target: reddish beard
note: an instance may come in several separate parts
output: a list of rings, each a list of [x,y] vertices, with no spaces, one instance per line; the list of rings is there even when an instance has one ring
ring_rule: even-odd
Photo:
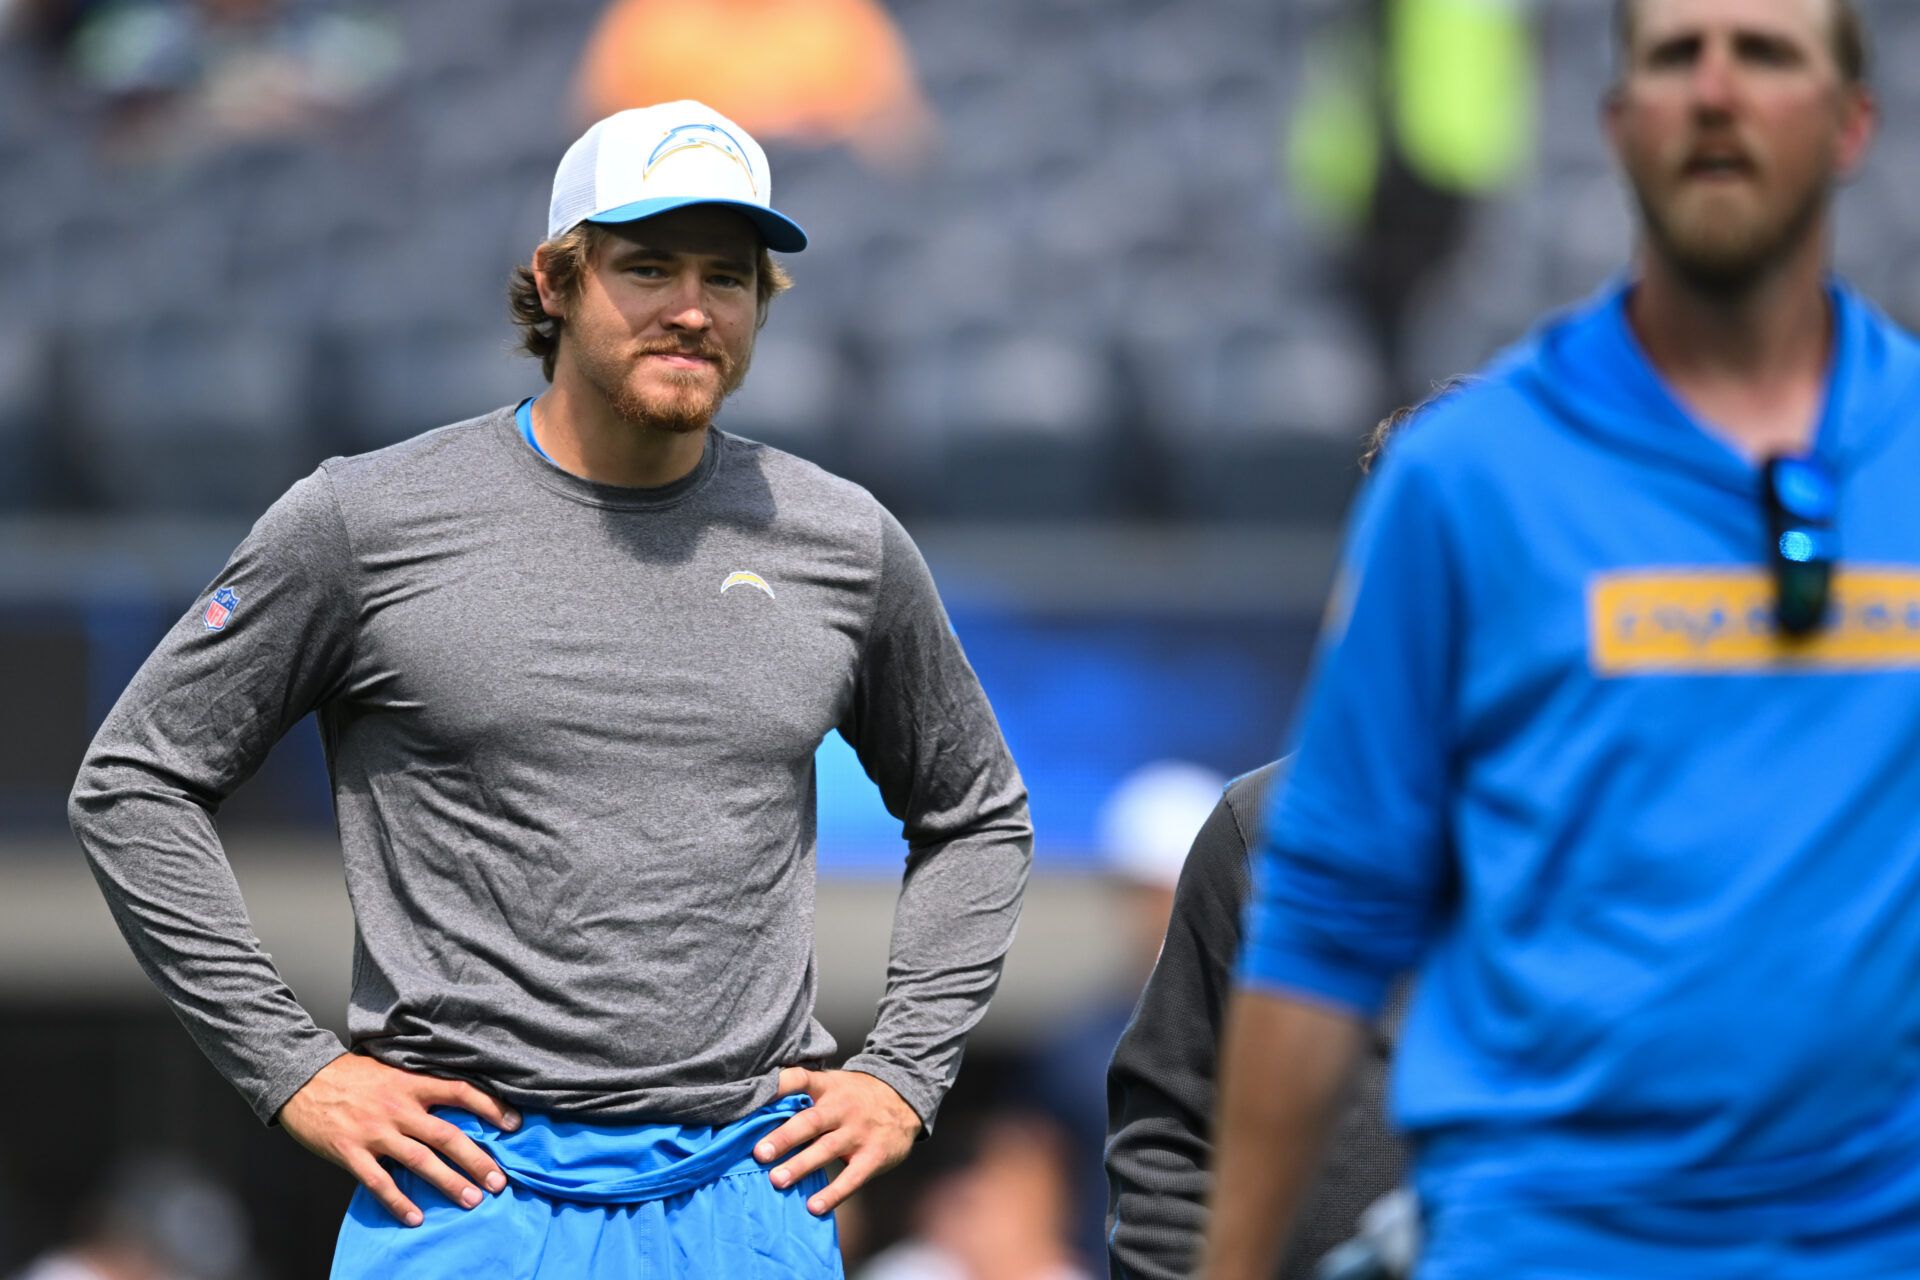
[[[691,348],[677,343],[658,343],[642,348],[632,360],[617,352],[582,352],[581,370],[619,416],[640,427],[682,434],[702,431],[709,425],[724,400],[743,382],[751,354],[737,363],[719,346],[707,342]],[[696,356],[711,361],[717,380],[698,370],[663,369],[654,371],[646,386],[637,386],[631,375],[641,363],[656,355]]]

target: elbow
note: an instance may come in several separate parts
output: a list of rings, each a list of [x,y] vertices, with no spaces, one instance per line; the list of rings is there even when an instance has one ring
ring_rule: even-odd
[[[1016,817],[992,827],[992,837],[1001,843],[1017,851],[1018,859],[1022,867],[1030,870],[1033,858],[1034,834],[1032,825],[1023,806]]]
[[[90,757],[82,764],[66,802],[66,814],[68,823],[73,832],[84,840],[85,833],[98,814],[102,790],[97,769]]]
[[[1030,860],[1034,837],[1027,790],[1023,786],[1001,805],[983,814],[982,827],[1000,840],[1021,846]]]
[[[970,825],[976,834],[989,834],[994,838],[1031,844],[1033,834],[1028,789],[1010,758],[1004,758],[996,765],[983,766],[955,808],[970,815]]]
[[[113,768],[91,750],[79,769],[67,799],[66,814],[70,828],[83,845],[90,848],[89,837],[97,832],[115,799],[116,785]]]
[[[921,861],[950,848],[990,849],[1014,857],[1023,866],[1031,864],[1034,835],[1024,788],[1016,794],[990,803],[974,802],[931,812],[905,825],[903,832],[909,847],[909,862]]]
[[[1031,871],[1034,845],[1034,832],[1024,792],[1017,801],[984,816],[971,834],[975,840],[992,845],[1006,851],[1017,865],[1023,879]]]

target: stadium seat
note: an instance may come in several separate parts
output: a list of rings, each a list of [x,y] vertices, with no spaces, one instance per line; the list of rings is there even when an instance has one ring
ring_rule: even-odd
[[[53,416],[49,382],[51,362],[50,342],[43,331],[16,321],[0,322],[0,455],[8,461],[0,467],[0,510],[9,512],[51,505],[50,499],[61,496],[62,480],[56,459],[65,448],[59,421]]]
[[[130,509],[230,513],[256,513],[320,459],[307,419],[311,401],[309,351],[301,333],[257,327],[221,327],[183,318],[72,332],[60,366],[59,402],[70,407],[86,485],[114,505]]]
[[[846,356],[831,341],[810,333],[804,326],[786,325],[764,333],[757,339],[748,379],[722,409],[717,423],[728,431],[783,448],[833,470],[844,442],[843,427],[852,406]]]
[[[1325,279],[1339,244],[1297,223],[1284,183],[1283,142],[1308,35],[1351,19],[1351,0],[1221,0],[1202,22],[1178,0],[893,0],[940,134],[916,168],[887,172],[846,150],[771,142],[781,201],[810,229],[815,247],[790,262],[799,282],[765,334],[760,371],[729,413],[745,431],[915,478],[894,490],[956,515],[1029,502],[1002,490],[1013,470],[956,461],[970,450],[1158,450],[1219,438],[1273,450],[1287,434],[1352,437],[1383,408],[1384,384]],[[275,356],[246,375],[249,398],[324,438],[304,452],[367,448],[537,387],[531,368],[504,356],[503,278],[540,235],[553,158],[577,128],[564,90],[529,95],[527,84],[563,85],[606,0],[418,0],[393,11],[409,62],[371,123],[230,147],[139,155],[104,154],[53,66],[16,43],[0,48],[0,252],[15,305],[59,349],[89,361],[103,340],[191,320],[184,332],[324,330],[329,360],[316,392],[299,360]],[[1416,386],[1477,362],[1545,307],[1575,300],[1619,267],[1631,222],[1593,118],[1609,72],[1608,8],[1591,0],[1539,0],[1541,146],[1533,180],[1479,210],[1461,258],[1417,300],[1403,378]],[[1874,165],[1842,201],[1841,267],[1863,278],[1898,315],[1920,315],[1920,270],[1905,267],[1920,236],[1920,154],[1908,125],[1920,80],[1880,76],[1888,123]],[[995,333],[1040,334],[1019,359],[1073,350],[1042,383],[1072,430],[1015,420],[1027,397],[968,383]],[[1240,478],[1167,475],[1112,497],[1135,516],[1249,505]],[[1884,68],[1904,67],[1920,49],[1920,8],[1900,0],[1865,0]],[[208,446],[249,436],[181,408],[169,429]],[[1067,391],[1095,364],[1115,406],[1088,417],[1102,397]],[[1293,379],[1305,350],[1346,370],[1337,378]],[[89,389],[87,413],[118,422],[114,390]],[[157,403],[186,396],[161,368]],[[294,381],[268,394],[257,379],[275,368]],[[123,485],[94,484],[94,501],[118,502]],[[300,347],[303,338],[267,336],[264,348]]]
[[[516,338],[504,318],[495,326],[460,328],[422,327],[402,330],[357,328],[328,336],[321,345],[320,392],[339,451],[360,453],[535,395],[544,385],[537,362],[516,352]]]
[[[1105,470],[1110,450],[1104,435],[1117,409],[1112,373],[1104,351],[1081,338],[1035,330],[972,334],[956,343],[945,365],[940,408],[945,448],[940,467],[943,515],[983,519],[1083,519],[1107,511],[1114,495]]]

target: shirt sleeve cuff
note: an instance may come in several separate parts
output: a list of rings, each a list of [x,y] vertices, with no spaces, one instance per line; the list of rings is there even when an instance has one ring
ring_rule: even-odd
[[[870,1053],[863,1052],[849,1059],[842,1069],[870,1075],[891,1087],[914,1111],[921,1121],[922,1137],[930,1136],[940,1099],[939,1094],[897,1064]]]
[[[1374,973],[1349,962],[1337,962],[1325,956],[1249,939],[1236,968],[1236,984],[1243,988],[1299,997],[1357,1014],[1368,1021],[1378,1016],[1395,975]]]
[[[348,1051],[331,1032],[319,1031],[303,1042],[271,1073],[259,1094],[249,1100],[256,1115],[267,1126],[277,1125],[279,1112],[286,1102],[321,1070]]]

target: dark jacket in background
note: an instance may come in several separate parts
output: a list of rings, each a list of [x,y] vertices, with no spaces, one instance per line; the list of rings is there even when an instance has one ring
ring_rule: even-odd
[[[1179,879],[1164,949],[1116,1051],[1108,1075],[1109,1254],[1114,1280],[1184,1280],[1193,1272],[1205,1232],[1217,1050],[1250,887],[1248,849],[1277,771],[1276,763],[1234,781],[1197,836]],[[1403,1152],[1382,1118],[1382,1094],[1389,1045],[1377,1034],[1361,1070],[1356,1096],[1337,1133],[1318,1181],[1303,1207],[1280,1275],[1305,1280],[1320,1257],[1354,1233],[1359,1212],[1401,1181]],[[1274,1063],[1276,1078],[1287,1065]]]

